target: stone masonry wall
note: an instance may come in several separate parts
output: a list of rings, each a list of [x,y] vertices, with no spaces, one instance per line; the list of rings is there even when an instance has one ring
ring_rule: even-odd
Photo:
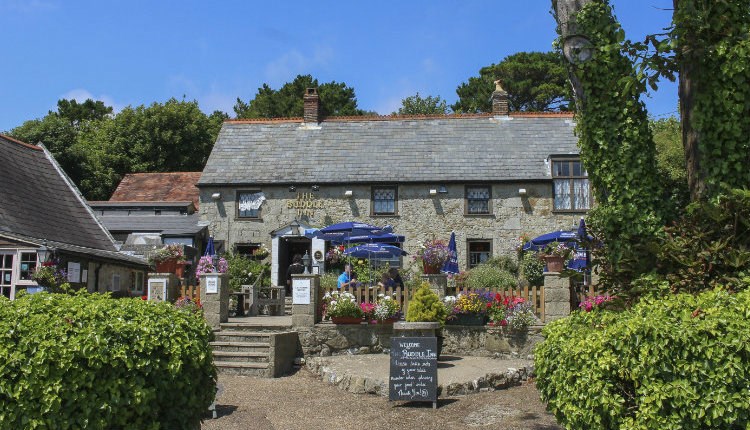
[[[347,325],[323,323],[310,327],[301,327],[297,328],[301,350],[297,352],[305,357],[351,354],[383,353],[389,350],[393,333],[393,326],[388,324],[371,324]],[[541,326],[532,326],[525,332],[515,332],[493,327],[447,326],[442,329],[444,339],[443,350],[444,354],[454,354],[468,356],[525,357],[530,356],[536,343],[541,342]]]
[[[287,185],[281,186],[213,187],[201,188],[200,205],[201,219],[208,222],[209,232],[216,240],[223,240],[228,251],[237,243],[263,243],[271,249],[271,232],[287,225],[296,218],[312,226],[321,227],[338,222],[355,220],[377,225],[392,225],[395,232],[406,237],[404,249],[413,255],[425,239],[435,238],[448,239],[451,232],[455,230],[461,269],[466,267],[466,239],[492,239],[493,255],[513,254],[516,240],[522,232],[533,236],[561,229],[568,230],[573,228],[581,214],[556,214],[552,212],[552,183],[517,183],[492,184],[491,215],[464,215],[465,184],[447,184],[447,192],[429,196],[429,190],[438,188],[439,184],[406,184],[398,186],[397,216],[371,216],[371,185],[320,185],[320,190],[314,193],[309,186],[296,186],[296,192],[289,192]],[[241,219],[237,217],[237,191],[264,191],[266,200],[261,207],[261,220]],[[297,199],[298,193],[312,193],[315,207],[301,213],[289,206]],[[211,200],[211,194],[221,192],[220,201]],[[523,197],[518,195],[519,188],[525,188],[528,194]],[[352,198],[343,197],[346,190],[352,190]],[[410,259],[404,258],[404,264],[410,264]]]

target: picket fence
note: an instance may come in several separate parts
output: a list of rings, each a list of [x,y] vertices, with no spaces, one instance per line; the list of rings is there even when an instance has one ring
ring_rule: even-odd
[[[181,285],[180,288],[180,297],[188,297],[194,302],[200,300],[200,285]]]

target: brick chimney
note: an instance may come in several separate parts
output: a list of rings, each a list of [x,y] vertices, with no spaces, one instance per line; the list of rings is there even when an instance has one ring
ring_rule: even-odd
[[[496,86],[495,90],[492,94],[491,98],[492,104],[492,113],[495,115],[509,115],[508,93],[501,86],[501,81],[497,80],[494,82]]]
[[[318,93],[316,88],[307,88],[303,97],[304,111],[303,119],[305,123],[320,123],[320,106]]]

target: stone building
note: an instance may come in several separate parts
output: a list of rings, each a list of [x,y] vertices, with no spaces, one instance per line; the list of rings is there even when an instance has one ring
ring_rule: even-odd
[[[65,278],[73,288],[86,289],[93,292],[125,292],[143,284],[148,265],[145,260],[119,251],[112,237],[97,219],[79,191],[59,166],[49,151],[43,145],[31,145],[0,134],[0,294],[12,299],[22,289],[35,290],[38,286],[31,276],[40,265],[52,265],[66,272]]]
[[[492,256],[513,253],[521,233],[534,235],[572,227],[591,205],[588,180],[579,160],[572,114],[564,113],[508,113],[507,94],[499,87],[493,94],[493,113],[474,115],[319,118],[318,96],[315,89],[307,89],[304,118],[225,121],[199,182],[201,218],[208,223],[210,234],[227,249],[246,254],[263,243],[271,249],[273,282],[283,286],[283,276],[293,254],[309,252],[318,271],[325,271],[326,242],[304,238],[304,229],[346,221],[360,221],[380,226],[391,225],[395,233],[407,237],[402,247],[413,256],[425,239],[439,238],[447,241],[452,231],[456,233],[460,268],[467,269]],[[410,258],[404,257],[404,266],[412,265]]]

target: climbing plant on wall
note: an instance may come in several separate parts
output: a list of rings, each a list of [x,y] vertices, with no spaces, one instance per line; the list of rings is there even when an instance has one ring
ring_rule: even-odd
[[[588,219],[592,228],[606,243],[599,256],[602,280],[614,289],[628,285],[630,280],[651,268],[654,260],[648,241],[660,232],[662,221],[660,206],[661,192],[657,176],[655,149],[644,105],[639,97],[645,90],[645,84],[638,76],[632,60],[623,50],[624,32],[613,16],[609,3],[605,0],[593,0],[574,15],[557,16],[563,46],[570,37],[568,19],[575,19],[575,32],[585,36],[589,44],[577,52],[583,55],[570,59],[569,72],[576,87],[577,127],[581,157],[588,171],[598,206],[590,212]]]

